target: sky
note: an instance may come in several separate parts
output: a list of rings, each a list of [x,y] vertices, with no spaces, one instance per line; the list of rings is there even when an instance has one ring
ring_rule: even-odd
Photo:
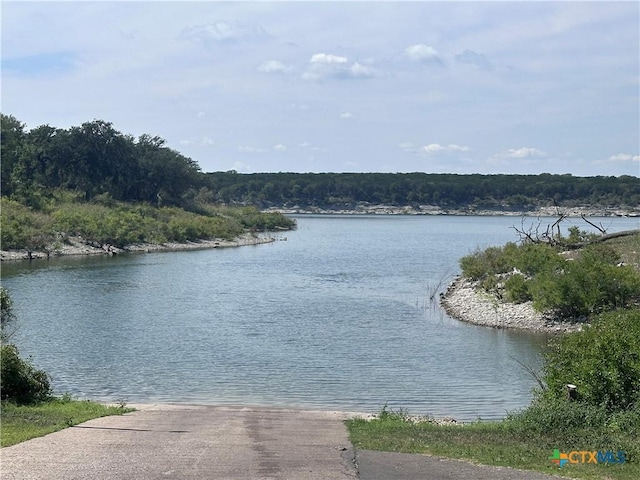
[[[41,2],[1,1],[1,111],[25,123],[27,130],[46,124],[63,129],[98,119],[111,122],[116,130],[137,137],[144,134],[163,137],[169,147],[196,161],[205,172],[235,170],[239,172],[399,172],[509,174],[640,175],[640,2],[626,2],[405,2],[265,1],[255,2],[179,1]]]

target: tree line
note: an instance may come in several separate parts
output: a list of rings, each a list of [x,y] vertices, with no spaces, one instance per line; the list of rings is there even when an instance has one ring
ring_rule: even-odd
[[[111,123],[101,120],[96,120],[66,129],[43,125],[28,131],[23,124],[14,117],[2,114],[2,140],[1,144],[2,166],[2,195],[11,197],[28,205],[37,207],[41,196],[54,189],[72,190],[81,193],[86,201],[107,194],[116,200],[149,202],[153,204],[180,205],[187,191],[200,185],[202,177],[198,163],[167,147],[162,138],[145,134],[137,138],[118,132]]]
[[[637,207],[640,203],[640,184],[637,177],[625,176],[575,177],[571,175],[506,175],[402,173],[269,173],[241,174],[234,171],[204,173],[196,162],[166,145],[166,140],[147,133],[136,138],[116,130],[110,122],[96,120],[65,129],[44,125],[28,130],[24,124],[12,116],[1,114],[2,195],[36,208],[50,192],[60,189],[76,191],[86,200],[107,196],[120,201],[149,203],[156,206],[178,206],[188,208],[201,202],[259,206],[345,208],[361,203],[407,206],[431,205],[447,208],[464,208],[532,209],[541,206],[555,205],[568,207],[585,205],[603,207],[626,206]]]
[[[240,174],[232,171],[207,173],[209,188],[217,193],[219,201],[256,204],[263,207],[274,206],[285,206],[345,208],[361,203],[407,206],[431,205],[445,208],[532,209],[542,206],[559,206],[568,207],[585,205],[603,207],[630,206],[634,207],[640,205],[640,183],[637,177],[619,176],[575,177],[571,175],[554,175],[546,173],[535,175],[509,175],[398,173],[268,173]]]

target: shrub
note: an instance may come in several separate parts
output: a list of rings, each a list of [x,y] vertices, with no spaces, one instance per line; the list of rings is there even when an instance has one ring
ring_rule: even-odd
[[[16,346],[11,344],[2,344],[1,349],[0,382],[0,395],[2,400],[12,401],[18,404],[27,404],[36,403],[50,398],[52,391],[50,385],[49,377],[47,373],[34,367],[30,360],[25,360],[20,358],[18,350]]]
[[[532,297],[528,287],[528,283],[525,277],[519,274],[514,274],[507,279],[504,285],[508,302],[509,301],[515,303],[523,303],[532,300]]]
[[[1,205],[0,210],[1,216],[0,242],[3,249],[23,249],[35,250],[44,247],[45,244],[53,238],[51,226],[51,222],[48,216],[34,211],[30,208],[15,201],[2,198],[0,201]]]
[[[620,308],[625,308],[637,300],[640,293],[640,274],[630,266],[617,266],[601,259],[598,255],[592,252],[586,252],[573,261],[564,261],[564,269],[560,272],[548,271],[538,275],[532,279],[529,289],[534,299],[534,307],[541,311],[553,311],[562,317],[580,317]]]
[[[551,343],[549,351],[545,355],[545,364],[543,374],[543,379],[547,388],[542,397],[559,399],[566,395],[565,390],[567,384],[577,385],[578,400],[594,406],[601,406],[609,411],[622,411],[640,407],[640,310],[621,310],[600,315],[590,326],[586,326],[583,331],[561,337]]]
[[[557,249],[547,244],[537,244],[527,243],[520,246],[515,250],[512,251],[512,256],[507,261],[523,273],[529,276],[533,276],[545,272],[555,271],[561,267],[564,260],[558,253]]]
[[[555,270],[562,265],[562,258],[557,254],[557,250],[551,245],[526,243],[521,245],[510,242],[502,247],[490,247],[483,251],[478,250],[460,260],[460,265],[464,276],[473,280],[480,280],[492,275],[511,272],[515,268],[527,275],[534,275],[542,272]]]
[[[553,436],[569,436],[582,429],[599,428],[606,424],[609,417],[607,410],[603,407],[582,402],[570,402],[563,398],[546,398],[535,400],[530,406],[521,411],[508,414],[506,420],[511,430]]]
[[[488,276],[503,273],[510,271],[513,267],[509,265],[508,256],[504,255],[504,249],[516,244],[509,244],[505,247],[490,247],[482,251],[478,250],[467,256],[463,257],[460,261],[460,265],[464,276],[472,280],[481,280]]]
[[[13,310],[13,302],[6,288],[0,286],[0,328],[4,328],[9,321],[13,320],[15,316]]]

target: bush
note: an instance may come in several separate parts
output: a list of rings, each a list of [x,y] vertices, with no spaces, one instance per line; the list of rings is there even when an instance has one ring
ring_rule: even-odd
[[[582,331],[561,337],[550,344],[550,350],[546,352],[543,379],[548,388],[541,396],[548,399],[557,399],[566,396],[566,384],[573,384],[577,386],[578,399],[589,405],[602,407],[611,412],[629,410],[640,407],[640,309],[610,312],[602,315]]]
[[[563,270],[559,272],[547,271],[533,278],[529,287],[534,300],[534,307],[541,311],[552,311],[563,317],[575,317],[587,316],[615,309],[628,307],[636,301],[640,295],[640,274],[630,266],[617,266],[601,259],[595,252],[585,252],[576,259],[571,261],[565,261]]]
[[[509,301],[515,303],[523,303],[532,300],[532,297],[528,287],[528,283],[525,277],[519,274],[514,274],[507,279],[504,285],[508,302]]]
[[[570,402],[563,398],[547,398],[536,400],[527,408],[522,411],[508,414],[506,420],[512,430],[543,435],[568,437],[584,429],[597,429],[607,424],[609,414],[605,408],[583,402]]]
[[[562,265],[562,259],[555,248],[546,244],[537,244],[527,243],[520,245],[510,242],[502,247],[490,247],[482,251],[478,250],[460,260],[460,265],[464,276],[473,280],[480,280],[492,275],[507,273],[517,269],[529,276],[548,271],[553,271]]]
[[[460,265],[462,270],[463,276],[473,280],[480,280],[492,275],[509,272],[513,267],[509,265],[508,256],[503,255],[506,248],[511,249],[513,244],[509,244],[505,247],[490,247],[482,251],[478,250],[467,256],[463,257],[460,261]]]
[[[0,384],[0,396],[3,401],[7,400],[20,404],[30,404],[49,399],[52,393],[48,374],[41,370],[35,368],[30,361],[20,358],[18,350],[16,346],[11,344],[2,344],[1,349]]]
[[[460,260],[463,276],[476,281],[488,292],[502,294],[502,282],[506,300],[517,303],[533,300],[534,309],[567,318],[580,318],[616,309],[638,306],[640,299],[640,273],[631,265],[617,266],[621,256],[615,249],[602,243],[590,245],[568,259],[558,254],[557,248],[548,244],[524,243],[520,245],[509,243],[502,247],[491,247],[483,251],[477,251]]]
[[[1,219],[0,240],[3,249],[21,249],[36,250],[45,246],[45,244],[53,238],[51,224],[49,217],[15,201],[2,198],[0,202]]]

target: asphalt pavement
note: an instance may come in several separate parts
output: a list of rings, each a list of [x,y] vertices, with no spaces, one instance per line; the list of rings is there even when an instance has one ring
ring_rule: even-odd
[[[505,468],[478,466],[465,462],[422,455],[354,450],[348,439],[344,421],[349,417],[349,413],[256,407],[165,405],[143,405],[130,414],[100,418],[61,431],[0,450],[0,475],[3,480],[119,480],[198,479],[233,480],[248,479],[335,480],[449,480],[490,479],[547,480],[555,477]]]

